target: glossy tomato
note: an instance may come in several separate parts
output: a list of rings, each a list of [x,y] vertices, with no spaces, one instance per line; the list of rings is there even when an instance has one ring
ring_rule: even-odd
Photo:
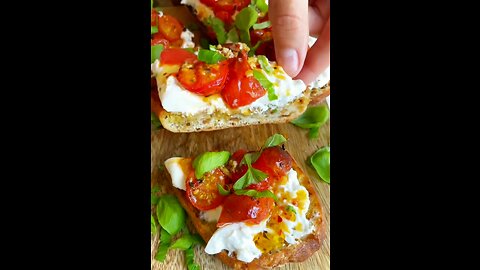
[[[209,210],[215,208],[221,204],[226,197],[221,195],[218,191],[217,183],[224,186],[227,176],[218,168],[210,172],[206,173],[201,180],[196,179],[193,169],[186,180],[186,193],[187,197],[194,207],[200,210],[204,211]]]
[[[245,222],[257,224],[261,222],[269,216],[270,212],[274,206],[274,200],[271,198],[256,198],[248,196],[241,195],[231,194],[225,200],[223,204],[223,208],[216,227],[220,227],[227,224],[237,222]]]
[[[193,63],[183,65],[178,74],[177,77],[179,81],[187,90],[200,95],[207,96],[218,93],[222,90],[225,84],[229,70],[228,60],[224,60],[216,64],[208,64],[200,61]]]
[[[258,159],[251,166],[266,173],[273,178],[277,178],[281,177],[285,175],[291,170],[292,166],[292,159],[290,155],[284,150],[278,146],[274,146],[276,147],[271,147],[264,149]]]
[[[241,51],[238,58],[232,62],[230,75],[227,83],[221,93],[223,100],[227,103],[229,107],[234,109],[243,106],[250,104],[266,94],[266,91],[260,83],[254,78],[252,74],[247,74],[251,69],[247,61],[248,57],[246,55],[245,51]]]
[[[168,40],[172,42],[175,41],[179,40],[181,38],[181,34],[183,30],[183,25],[175,18],[169,15],[164,15],[158,18],[158,28],[160,33]]]
[[[185,63],[186,62],[192,62],[192,63],[198,58],[195,54],[184,49],[178,48],[168,48],[163,50],[160,56],[161,62],[162,64],[175,65],[181,65]]]
[[[151,40],[151,46],[152,46],[156,45],[161,44],[166,48],[169,46],[170,42],[166,39],[165,38],[161,33],[154,33]]]

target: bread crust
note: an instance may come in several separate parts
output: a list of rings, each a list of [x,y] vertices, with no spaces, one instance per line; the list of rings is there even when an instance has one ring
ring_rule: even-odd
[[[313,88],[311,92],[310,99],[311,99],[310,102],[309,106],[314,106],[319,104],[323,102],[330,94],[330,80],[326,85],[320,88]]]
[[[300,262],[304,261],[320,248],[325,236],[326,231],[323,211],[317,191],[308,177],[301,169],[294,159],[291,166],[297,173],[298,181],[308,190],[310,201],[310,206],[306,217],[314,223],[315,230],[304,238],[294,245],[290,245],[282,249],[269,254],[265,254],[249,263],[242,262],[234,257],[229,256],[225,250],[215,255],[225,264],[235,269],[269,269],[293,262]],[[200,218],[200,212],[188,201],[185,191],[175,188],[171,184],[171,180],[167,186],[171,192],[175,194],[181,204],[186,211],[199,235],[206,241],[207,243],[217,229],[215,223],[210,223],[205,221]]]

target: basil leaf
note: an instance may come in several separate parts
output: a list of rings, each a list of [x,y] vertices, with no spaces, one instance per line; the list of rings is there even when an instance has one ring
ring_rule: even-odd
[[[153,7],[153,0],[151,0],[151,10]]]
[[[163,126],[162,125],[157,115],[153,112],[151,112],[151,123],[155,129],[159,129]]]
[[[241,165],[245,164],[250,165],[256,161],[259,157],[261,153],[259,152],[251,152],[253,153],[248,153],[244,155],[244,157],[240,163],[240,165]]]
[[[250,169],[253,176],[255,182],[258,183],[262,181],[268,177],[268,174],[265,173],[252,167]]]
[[[216,46],[214,45],[209,44],[208,49],[211,51],[217,52]]]
[[[257,57],[258,61],[260,64],[261,68],[269,74],[271,74],[273,71],[274,70],[270,64],[266,56],[262,55],[258,55]]]
[[[228,190],[224,189],[222,185],[218,184],[217,183],[217,187],[219,192],[222,196],[226,196],[230,194],[230,190]]]
[[[268,5],[265,0],[256,0],[255,3],[255,5],[261,12],[266,13],[268,10]]]
[[[322,125],[328,120],[329,116],[329,112],[328,108],[324,103],[323,105],[314,107],[310,107],[298,118],[290,122],[293,124],[299,127],[304,128],[309,128],[318,127]]]
[[[309,133],[309,137],[310,139],[314,139],[319,138],[319,135],[320,125],[315,127],[310,128]]]
[[[227,38],[227,33],[225,29],[224,22],[219,19],[215,17],[210,17],[206,20],[206,24],[210,26],[211,26],[215,33],[219,44],[223,44],[226,42]]]
[[[160,190],[158,185],[154,185],[152,188],[151,193],[151,205],[155,205],[158,203],[160,196],[159,198],[158,193]]]
[[[251,172],[249,168],[246,173],[240,178],[237,180],[233,186],[234,191],[235,190],[238,190],[243,189],[244,186],[248,186],[249,184],[247,183],[252,183],[253,181],[253,177]]]
[[[157,218],[160,225],[171,235],[178,233],[185,225],[185,219],[186,219],[184,210],[174,195],[167,194],[160,196],[157,207]]]
[[[271,101],[278,99],[278,97],[275,93],[275,91],[273,85],[268,79],[261,71],[257,70],[253,70],[253,75],[268,92],[268,99]]]
[[[152,35],[158,32],[158,27],[156,26],[151,26],[151,33]]]
[[[286,208],[287,211],[294,212],[296,214],[297,213],[294,207],[290,205],[289,204]]]
[[[201,179],[206,172],[209,172],[227,163],[227,162],[230,157],[230,153],[227,151],[222,151],[220,152],[206,152],[196,157],[192,164],[195,171],[195,175],[197,179]]]
[[[246,44],[250,47],[251,45],[250,32],[247,30],[239,30],[239,35],[240,41]]]
[[[271,22],[269,21],[264,21],[266,22],[258,23],[257,23],[253,25],[253,29],[258,30],[264,29],[269,27],[271,26]]]
[[[189,248],[194,246],[196,244],[201,244],[203,243],[203,239],[197,234],[192,235],[190,234],[185,234],[178,238],[171,246],[170,244],[170,249],[178,249],[185,250]]]
[[[227,36],[227,40],[234,43],[234,42],[238,42],[239,41],[239,37],[236,29],[234,28],[233,28],[228,32]]]
[[[216,64],[220,61],[226,60],[226,58],[218,52],[209,50],[201,49],[200,49],[198,53],[198,60],[199,60],[208,64]]]
[[[157,45],[151,46],[151,63],[156,62],[154,61],[160,58],[160,55],[164,48],[162,44]]]
[[[315,169],[320,178],[325,182],[330,184],[330,147],[327,146],[320,149],[316,152],[310,157],[310,162],[311,164]]]
[[[162,262],[164,261],[168,252],[171,241],[171,235],[166,231],[162,228],[160,232],[160,243],[157,250],[155,257],[156,260]]]
[[[277,146],[287,141],[283,135],[279,134],[275,134],[268,138],[263,147],[263,148],[267,148]]]
[[[254,56],[256,51],[260,45],[264,43],[264,41],[260,40],[254,45],[256,46],[251,47],[248,53],[249,58],[250,57]]]
[[[157,228],[155,220],[152,214],[151,215],[151,234],[156,234],[157,230]]]
[[[278,201],[278,198],[269,190],[261,191],[261,192],[256,190],[250,189],[248,190],[237,190],[236,189],[235,194],[240,195],[244,195],[257,198],[271,198],[275,200],[276,201]]]
[[[252,7],[248,6],[244,8],[236,15],[235,21],[235,25],[238,29],[243,30],[249,30],[250,27],[257,21],[258,15],[257,11]]]
[[[185,255],[186,259],[187,267],[188,270],[199,270],[200,268],[200,267],[196,262],[195,264],[194,257],[194,251],[193,247],[191,247],[186,250],[185,251]]]

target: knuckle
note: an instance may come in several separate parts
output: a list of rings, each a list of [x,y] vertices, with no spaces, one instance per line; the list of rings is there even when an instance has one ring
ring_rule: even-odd
[[[274,26],[278,27],[280,31],[297,31],[301,30],[304,26],[305,24],[304,19],[297,15],[288,14],[284,14],[279,16],[276,18],[276,23]]]

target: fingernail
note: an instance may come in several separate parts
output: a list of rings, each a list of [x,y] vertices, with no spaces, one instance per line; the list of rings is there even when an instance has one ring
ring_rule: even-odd
[[[298,73],[298,62],[299,64],[298,58],[298,54],[296,50],[292,49],[285,49],[280,52],[280,58],[284,60],[281,62],[282,66],[286,73],[293,77],[297,75]]]

